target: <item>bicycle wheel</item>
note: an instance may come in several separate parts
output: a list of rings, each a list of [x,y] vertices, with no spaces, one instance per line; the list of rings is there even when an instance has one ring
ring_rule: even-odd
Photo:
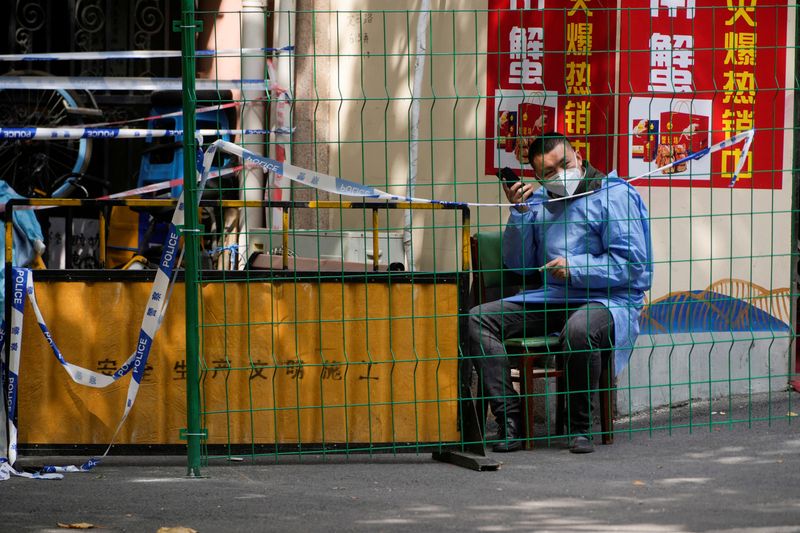
[[[26,196],[43,195],[57,178],[69,173],[80,173],[85,171],[90,161],[92,143],[91,139],[57,140],[1,139],[0,144],[0,178],[6,181],[20,194]],[[0,93],[0,127],[79,127],[83,122],[76,93],[63,89],[2,89]],[[10,72],[6,75],[35,75],[44,73],[29,72]]]

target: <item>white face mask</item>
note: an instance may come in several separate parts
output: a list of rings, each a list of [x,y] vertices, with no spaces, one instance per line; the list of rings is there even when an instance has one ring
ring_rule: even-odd
[[[567,169],[560,169],[557,174],[547,180],[542,182],[542,186],[549,191],[558,196],[563,197],[570,196],[574,194],[584,175],[584,169],[578,165],[577,156],[575,154],[575,167]]]

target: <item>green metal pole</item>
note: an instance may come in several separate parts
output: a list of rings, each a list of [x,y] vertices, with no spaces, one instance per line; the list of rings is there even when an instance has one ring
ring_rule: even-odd
[[[790,339],[790,353],[793,357],[789,365],[790,375],[795,376],[789,381],[795,391],[800,391],[800,378],[797,377],[800,372],[800,354],[797,342],[798,306],[797,288],[800,287],[800,274],[798,274],[798,268],[800,244],[800,147],[797,141],[800,130],[800,56],[798,48],[798,32],[800,32],[800,20],[796,20],[795,38],[794,89],[794,108],[793,131],[794,143],[792,171],[791,237],[790,246],[792,253],[789,285],[792,296],[790,300],[790,321],[791,327],[795,328],[795,336]]]
[[[183,137],[184,157],[184,203],[185,209],[184,232],[185,260],[186,359],[187,427],[187,476],[199,477],[201,456],[201,428],[199,382],[198,288],[198,208],[196,184],[196,155],[197,145],[195,137],[195,44],[196,22],[194,16],[194,0],[182,0],[181,30],[182,34],[182,72],[184,133]]]

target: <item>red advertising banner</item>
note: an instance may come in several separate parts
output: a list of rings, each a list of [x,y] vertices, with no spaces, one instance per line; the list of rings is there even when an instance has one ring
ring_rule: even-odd
[[[616,0],[489,0],[486,125],[486,174],[493,174],[506,165],[530,177],[531,171],[529,165],[521,166],[516,154],[521,144],[544,132],[556,130],[568,136],[582,155],[600,169],[608,171],[613,158],[613,81],[615,72]]]
[[[721,141],[735,133],[756,128],[756,134],[736,188],[781,189],[782,179],[785,108],[787,9],[785,0],[650,0],[644,8],[642,0],[622,0],[620,31],[620,150],[619,171],[622,176],[637,176]],[[742,148],[741,144],[638,181],[638,185],[677,187],[728,187]]]

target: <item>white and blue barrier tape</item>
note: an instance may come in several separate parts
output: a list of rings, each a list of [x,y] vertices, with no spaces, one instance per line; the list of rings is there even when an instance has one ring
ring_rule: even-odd
[[[22,89],[53,90],[57,89],[97,91],[159,91],[168,90],[181,91],[182,87],[182,78],[128,77],[36,76],[10,76],[0,76],[0,89]],[[271,89],[282,90],[279,86],[269,80],[259,79],[235,79],[223,80],[197,79],[195,83],[195,90],[217,91],[226,90],[264,90]]]
[[[163,137],[175,137],[184,135],[184,129],[148,129],[126,128],[102,128],[98,127],[72,128],[20,127],[0,128],[0,140],[57,140],[96,139],[147,139]],[[195,131],[195,136],[240,135],[268,135],[274,133],[288,133],[281,129],[275,130],[253,129],[201,129]]]
[[[13,476],[33,479],[52,480],[63,479],[63,474],[56,472],[46,472],[46,467],[37,472],[29,472],[15,469],[6,457],[0,457],[0,481],[4,481],[9,479]],[[71,471],[83,471],[72,465],[65,467],[59,467],[63,468],[76,469]]]
[[[273,172],[301,184],[334,194],[395,202],[438,204],[477,207],[512,207],[520,204],[500,203],[456,202],[395,195],[371,186],[301,168],[253,153],[235,144],[222,140],[217,140],[210,146],[218,146],[221,150],[239,157],[246,163],[256,164],[266,172]],[[751,129],[732,136],[703,150],[624,181],[630,183],[692,160],[696,160],[744,141],[743,147],[729,186],[733,187],[746,160],[755,131]],[[564,197],[547,199],[543,202],[556,202],[588,195],[604,189],[600,189]]]
[[[76,52],[44,53],[12,54],[0,54],[0,62],[12,62],[19,61],[30,62],[108,60],[131,59],[136,60],[174,58],[182,58],[182,50],[129,50],[125,51],[98,51]],[[210,50],[195,50],[195,57],[199,58],[216,57],[238,57],[251,55],[280,54],[294,51],[293,45],[277,48],[268,47]]]
[[[126,361],[110,376],[75,365],[66,360],[49,331],[35,297],[31,269],[13,267],[12,274],[10,356],[6,376],[8,443],[8,457],[0,457],[0,480],[16,475],[46,479],[56,479],[64,472],[80,472],[89,470],[100,462],[96,459],[91,459],[80,467],[48,467],[46,471],[32,475],[16,471],[13,466],[17,458],[17,403],[24,304],[26,298],[30,301],[38,323],[56,358],[73,381],[79,384],[96,388],[104,388],[114,383],[130,372],[131,376],[122,416],[103,456],[107,454],[117,435],[134,405],[154,339],[161,326],[172,291],[174,269],[181,254],[179,229],[184,223],[184,203],[181,195],[169,226],[168,233],[142,320],[136,348]],[[198,189],[201,193],[217,149],[212,145],[203,155],[198,166],[206,170],[200,177]]]
[[[11,304],[11,322],[9,342],[10,354],[7,367],[3,369],[6,388],[6,405],[8,457],[0,457],[0,481],[6,480],[13,476],[24,477],[36,479],[61,479],[63,475],[55,472],[45,473],[32,473],[16,470],[13,466],[17,458],[17,441],[18,435],[17,412],[17,402],[19,382],[23,313],[25,301],[33,289],[28,283],[28,274],[24,270],[19,272],[15,269],[12,285]],[[48,341],[52,344],[52,339],[48,337]],[[5,332],[5,323],[2,328]]]
[[[85,128],[91,128],[108,127],[147,121],[152,121],[167,118],[183,116],[183,110],[137,118],[106,122],[87,124],[80,125]],[[245,104],[249,105],[258,104],[263,104],[266,100],[264,96],[260,98],[246,101],[232,101],[227,103],[195,108],[196,116],[206,112],[219,111],[235,107]]]
[[[516,204],[501,203],[455,202],[394,195],[371,186],[301,168],[256,154],[228,141],[217,140],[210,146],[218,146],[221,150],[237,156],[248,162],[259,166],[266,171],[281,175],[304,185],[335,194],[388,201],[454,205],[478,207],[508,207]],[[183,135],[183,130],[110,128],[51,128],[17,127],[15,128],[0,128],[0,139],[53,140],[88,138],[140,138],[174,136]],[[734,187],[745,162],[755,133],[754,128],[736,134],[722,141],[690,155],[626,180],[630,183],[663,171],[675,166],[699,159],[744,141],[744,144],[729,186]],[[224,133],[235,135],[253,134],[262,135],[273,133],[287,133],[280,129],[276,130],[204,130],[196,130],[197,137],[218,135]],[[549,202],[570,199],[595,193],[596,190],[575,195],[547,200]]]
[[[111,194],[98,197],[97,200],[119,199],[153,193],[179,186],[184,186],[184,179],[180,177],[171,180],[153,183],[143,186]],[[208,173],[208,179],[223,177],[234,175],[243,169],[243,164],[238,166],[220,169]],[[44,210],[57,208],[59,206],[19,206],[15,209],[22,210]],[[5,212],[5,205],[0,203],[0,213]],[[0,335],[0,345],[2,345],[2,335]]]

